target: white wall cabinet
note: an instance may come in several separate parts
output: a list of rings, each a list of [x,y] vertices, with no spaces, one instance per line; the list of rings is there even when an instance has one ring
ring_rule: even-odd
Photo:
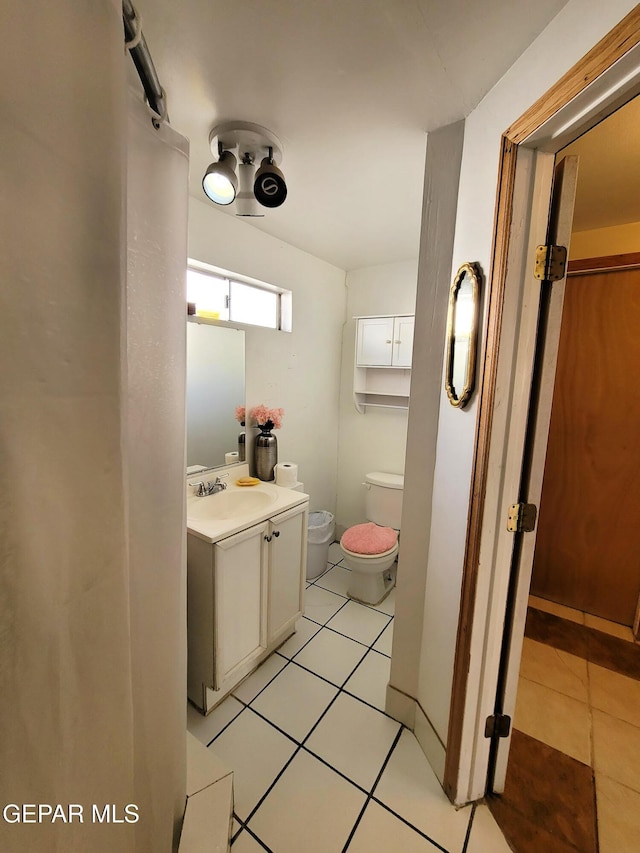
[[[357,410],[363,413],[368,406],[392,408],[408,408],[414,327],[414,315],[357,317],[354,371],[354,402]]]
[[[375,317],[365,317],[357,318],[356,352],[356,365],[362,367],[385,367],[410,368],[413,342],[414,322],[414,316],[399,316]]]
[[[190,534],[187,538],[188,697],[203,712],[208,712],[295,630],[295,623],[302,613],[306,564],[308,501],[212,544]]]

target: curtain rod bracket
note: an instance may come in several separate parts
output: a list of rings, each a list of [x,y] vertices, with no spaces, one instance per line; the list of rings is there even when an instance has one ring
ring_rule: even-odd
[[[161,122],[169,122],[166,101],[166,95],[160,83],[142,31],[141,20],[131,0],[122,0],[122,12],[125,40],[125,46],[129,51],[141,81],[149,107],[156,115],[152,120],[154,127],[159,128]]]

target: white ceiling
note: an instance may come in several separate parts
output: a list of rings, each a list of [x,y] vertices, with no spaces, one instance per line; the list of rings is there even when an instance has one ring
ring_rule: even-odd
[[[249,224],[345,270],[417,257],[426,131],[465,117],[567,1],[563,0],[379,0],[137,0],[143,31],[167,98],[171,125],[191,141],[191,194],[202,200],[201,177],[212,159],[207,140],[212,126],[232,119],[252,122],[268,127],[284,144],[282,167],[290,191],[284,205]]]

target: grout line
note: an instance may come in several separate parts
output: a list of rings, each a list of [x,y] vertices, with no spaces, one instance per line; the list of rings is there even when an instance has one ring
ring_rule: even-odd
[[[243,707],[241,709],[231,720],[226,723],[223,727],[206,745],[208,749],[214,741],[237,719],[246,708],[246,704],[236,699]],[[224,702],[231,694],[228,694],[223,701]]]
[[[244,828],[244,823],[238,816],[234,810],[232,813],[232,818],[240,824],[240,828],[232,835],[230,842],[232,846],[234,842],[238,837]]]
[[[354,673],[361,661],[357,664],[338,688],[338,691],[329,704],[318,718],[310,730],[271,784],[267,789],[247,818],[245,823],[249,822],[257,810],[262,804],[273,789],[277,782],[299,752],[304,748],[306,752],[313,755],[321,761],[328,767],[333,770],[354,786],[366,793],[365,789],[361,788],[359,785],[322,759],[311,752],[311,750],[305,747],[306,743],[324,717],[343,691],[342,687]],[[275,728],[295,743],[299,743],[292,737],[281,730],[271,721],[264,717],[257,711],[253,708],[248,708],[255,714],[265,720],[267,723]],[[281,669],[274,678],[282,672]],[[296,661],[288,661],[289,664]],[[315,672],[311,674],[317,675]]]
[[[344,853],[348,848],[371,800],[374,792],[390,759],[390,758],[398,743],[404,727],[401,725],[387,754],[377,775],[373,785],[367,796],[366,800],[353,826],[342,851]]]
[[[363,794],[367,795],[367,790],[360,784],[356,782],[341,771],[329,763],[326,759],[312,751],[308,746],[301,746],[301,751],[304,751],[341,777],[351,785],[359,790]]]
[[[265,843],[244,823],[240,819],[236,817],[238,822],[242,823],[242,828],[236,834],[231,841],[231,847],[237,839],[241,832],[243,831],[250,835],[267,853],[275,853]]]
[[[344,686],[364,660],[370,650],[390,659],[390,656],[374,648],[375,643],[379,640],[382,634],[389,626],[395,617],[391,616],[385,626],[375,638],[371,644],[367,645],[349,636],[329,627],[326,623],[322,625],[310,619],[306,616],[302,616],[320,627],[320,630],[315,633],[290,659],[276,650],[272,653],[277,655],[287,662],[284,665],[261,689],[249,702],[245,702],[237,696],[231,691],[225,699],[231,696],[244,707],[206,744],[208,749],[214,742],[237,718],[245,708],[249,707],[254,700],[268,687],[269,687],[278,675],[291,663],[296,663],[299,667],[316,676],[342,691]],[[368,650],[363,656],[355,667],[347,677],[340,685],[336,685],[328,679],[317,673],[295,660],[298,654],[314,639],[318,636],[324,627],[336,634],[357,643]],[[371,707],[388,716],[386,712],[382,711],[359,697],[345,691],[351,696],[369,707]],[[334,616],[348,603],[349,599],[344,603]],[[246,677],[250,678],[253,673]]]
[[[461,853],[467,853],[468,845],[469,845],[472,828],[477,806],[477,802],[473,802],[470,816]]]
[[[245,827],[248,828],[247,825],[264,802],[279,780],[295,758],[299,753],[302,747],[298,746],[284,765],[258,801],[245,820]]]
[[[451,853],[449,851],[427,834],[386,804],[372,795],[372,800],[378,805],[382,807],[407,826],[412,829],[418,834],[433,845],[443,853]]]
[[[207,744],[207,748],[211,746],[214,742],[240,715],[245,709],[249,708],[251,703],[262,693],[291,662],[291,660],[279,655],[286,662],[282,668],[273,676],[249,702],[246,702],[231,692],[222,700],[221,704],[230,696],[243,706],[242,710],[231,719]],[[259,668],[247,676],[247,681]],[[272,655],[278,652],[273,652],[265,661],[269,660]]]
[[[319,623],[307,616],[304,617],[318,625],[321,625],[322,628],[326,628],[336,634],[368,648],[371,649],[375,643],[379,640],[382,634],[389,626],[394,617],[384,614],[387,618],[387,623],[375,638],[371,644],[367,644],[331,627],[329,623],[337,614],[341,612],[345,605],[342,605],[336,613],[335,612],[325,624]],[[385,657],[390,657],[390,655],[385,655]],[[386,654],[382,652],[378,652],[381,654]]]

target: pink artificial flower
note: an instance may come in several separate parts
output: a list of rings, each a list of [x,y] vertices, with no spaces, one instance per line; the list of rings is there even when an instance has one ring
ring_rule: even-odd
[[[261,404],[250,409],[249,413],[249,417],[257,423],[260,427],[266,426],[277,429],[281,428],[284,411],[282,408],[270,409],[263,404]]]
[[[278,408],[270,410],[270,420],[273,420],[274,428],[277,429],[281,428],[282,424],[282,420],[284,415],[284,410],[281,408]]]
[[[246,418],[246,413],[245,406],[237,406],[235,410],[235,419],[243,425],[244,425]]]

